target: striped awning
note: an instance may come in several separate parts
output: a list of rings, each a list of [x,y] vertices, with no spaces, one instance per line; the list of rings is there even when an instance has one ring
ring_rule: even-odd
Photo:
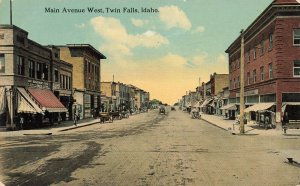
[[[226,105],[220,108],[222,110],[236,110],[237,109],[236,104],[229,104],[227,105]]]
[[[210,103],[213,99],[209,98],[210,99],[207,99],[203,102],[201,106],[200,105],[201,108],[204,107]]]
[[[249,107],[244,110],[244,112],[248,112],[252,111],[256,112],[257,111],[266,110],[273,106],[274,105],[276,104],[274,103],[257,103],[259,104],[254,104],[254,105]]]
[[[21,87],[17,88],[17,89],[19,93],[18,99],[18,105],[17,112],[20,113],[43,113],[42,109],[39,108],[39,107],[32,99],[29,95],[24,88],[19,88]]]
[[[28,91],[32,96],[38,103],[42,110],[50,112],[66,112],[68,111],[65,107],[53,93],[51,90],[45,89],[33,88],[29,88]]]

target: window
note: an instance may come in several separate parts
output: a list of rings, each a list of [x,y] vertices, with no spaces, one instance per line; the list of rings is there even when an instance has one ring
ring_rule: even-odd
[[[35,78],[35,62],[31,60],[29,60],[29,77],[31,78]]]
[[[293,66],[294,70],[294,77],[300,77],[300,60],[296,60],[295,62],[294,60],[294,68]]]
[[[248,64],[250,62],[251,58],[250,48],[247,53],[248,59]]]
[[[39,63],[38,61],[37,66],[37,79],[42,79],[42,63]]]
[[[20,56],[17,56],[17,74],[21,75],[25,75],[25,66],[24,57]]]
[[[264,81],[264,67],[261,67],[260,70],[260,80],[263,81]]]
[[[260,45],[260,54],[263,55],[264,53],[264,39],[262,39]]]
[[[237,77],[237,87],[240,87],[240,77]]]
[[[5,73],[5,59],[4,54],[0,54],[0,73]]]
[[[247,72],[247,85],[250,85],[250,72]]]
[[[294,45],[300,45],[300,29],[294,29],[293,32],[293,41]]]
[[[232,88],[232,80],[230,80],[230,88]]]
[[[272,63],[270,63],[269,66],[269,79],[273,79],[273,74]]]
[[[256,70],[257,69],[253,70],[253,83],[256,83],[256,78],[257,78],[256,74]]]
[[[236,88],[236,79],[234,77],[234,88]]]
[[[273,46],[273,35],[271,32],[269,35],[269,50],[272,50]]]
[[[256,47],[254,47],[253,50],[253,59],[256,59]]]
[[[60,88],[63,88],[63,81],[62,83],[63,79],[63,75],[60,75]]]
[[[58,69],[54,69],[54,80],[55,82],[59,82],[59,74]]]
[[[48,80],[49,68],[47,64],[44,64],[43,67],[43,78],[44,80]]]
[[[236,64],[237,62],[237,67],[235,68],[239,69],[240,65],[240,60],[237,60]]]

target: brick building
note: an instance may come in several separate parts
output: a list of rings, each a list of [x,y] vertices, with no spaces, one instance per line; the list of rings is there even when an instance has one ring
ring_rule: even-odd
[[[92,46],[88,44],[69,44],[62,46],[57,46],[60,50],[60,59],[72,64],[73,66],[73,73],[74,75],[72,80],[73,88],[72,96],[76,101],[73,110],[79,114],[81,118],[88,118],[98,114],[99,113],[100,107],[100,79],[101,59],[106,59],[106,57]]]
[[[289,116],[289,119],[299,120],[300,114],[300,23],[300,4],[295,0],[274,0],[254,21],[244,32],[245,44],[245,51],[244,55],[245,67],[245,103],[246,107],[253,106],[246,111],[270,110],[274,112],[274,120],[277,124],[281,123],[286,116]],[[232,104],[239,104],[240,78],[240,55],[241,37],[238,37],[228,48],[226,52],[229,56],[229,88],[230,92],[229,101]],[[253,115],[249,119],[256,119]]]
[[[28,38],[28,32],[14,25],[0,25],[0,117],[0,126],[4,126],[8,129],[14,129],[21,126],[17,126],[21,118],[24,119],[24,125],[29,126],[33,124],[40,124],[44,122],[52,123],[58,120],[60,113],[64,113],[68,111],[65,107],[52,92],[55,82],[53,82],[54,74],[52,69],[53,65],[58,60],[54,58],[52,50],[37,43]]]

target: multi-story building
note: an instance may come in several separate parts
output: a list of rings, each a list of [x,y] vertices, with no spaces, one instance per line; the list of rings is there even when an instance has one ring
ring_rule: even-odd
[[[28,38],[28,32],[14,25],[0,25],[0,97],[0,112],[1,116],[0,125],[4,126],[8,129],[15,129],[21,118],[24,118],[24,125],[40,124],[43,122],[47,122],[52,123],[60,119],[60,114],[68,111],[55,95],[52,93],[54,83],[53,81],[54,75],[52,70],[53,64],[58,59],[55,59],[52,50],[37,43]]]
[[[75,112],[79,112],[80,118],[86,118],[91,117],[98,114],[100,110],[100,79],[101,59],[106,59],[106,57],[92,46],[88,44],[69,44],[62,46],[57,46],[60,50],[60,59],[70,63],[73,65],[73,80],[72,78],[73,86],[73,90],[72,95],[75,101],[74,108]]]
[[[246,107],[255,105],[247,110],[248,112],[268,109],[276,114],[276,124],[282,123],[284,117],[288,120],[300,120],[300,46],[300,8],[299,3],[295,0],[274,0],[248,27],[243,33],[245,46],[244,59],[245,63],[243,76],[245,77],[244,88],[245,86],[245,101]],[[240,90],[240,64],[241,42],[241,37],[238,37],[226,50],[229,56],[229,86],[230,94],[229,99],[230,103],[234,103],[239,104]]]
[[[104,103],[102,107],[103,107],[102,110],[105,111],[116,111],[118,107],[117,102],[117,83],[115,82],[101,82],[101,95],[104,100],[107,100],[101,103]]]

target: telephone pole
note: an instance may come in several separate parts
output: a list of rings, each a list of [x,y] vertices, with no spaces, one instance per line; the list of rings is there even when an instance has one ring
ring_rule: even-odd
[[[244,126],[244,31],[242,28],[241,33],[241,50],[240,63],[241,61],[240,67],[241,71],[240,69],[240,119],[239,117],[240,123],[240,134],[244,134],[245,133]]]
[[[10,0],[10,25],[12,25],[12,0]]]

